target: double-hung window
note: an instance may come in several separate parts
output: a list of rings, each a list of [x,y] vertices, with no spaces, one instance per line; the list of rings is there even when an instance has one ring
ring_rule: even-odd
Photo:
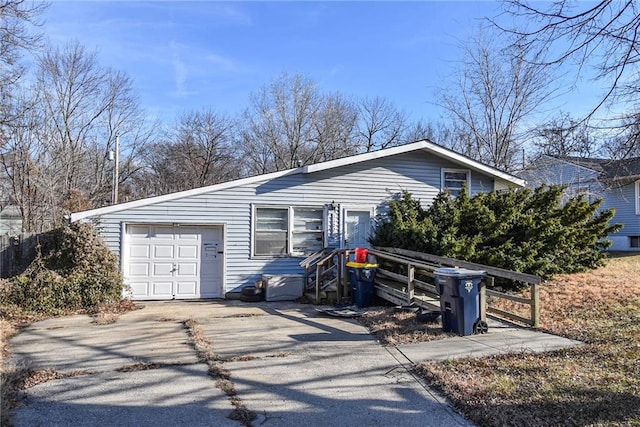
[[[454,197],[458,196],[466,184],[467,192],[470,187],[470,174],[469,170],[451,169],[442,169],[442,178],[441,186],[443,191],[448,190],[453,198]]]
[[[254,235],[254,239],[255,247],[254,251],[256,255],[268,255],[273,256],[286,255],[288,246],[288,208],[256,208]]]
[[[322,249],[324,245],[324,212],[323,208],[309,207],[268,207],[256,207],[254,211],[253,244],[253,256],[305,256]]]

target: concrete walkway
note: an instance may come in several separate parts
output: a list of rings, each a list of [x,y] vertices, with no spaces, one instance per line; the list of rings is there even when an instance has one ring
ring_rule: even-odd
[[[191,317],[199,322],[224,367],[229,370],[238,398],[258,416],[253,426],[385,426],[399,424],[406,426],[466,426],[472,424],[454,411],[447,402],[412,374],[412,365],[399,353],[378,344],[357,321],[330,317],[317,313],[313,307],[288,303],[247,304],[233,301],[171,302],[145,303],[144,309],[124,314],[112,325],[95,325],[88,316],[73,316],[34,323],[11,340],[13,364],[34,370],[51,368],[70,377],[41,383],[26,390],[13,418],[15,426],[175,426],[236,426],[241,424],[227,418],[233,408],[229,399],[216,385],[216,381],[207,374],[207,365],[199,361],[190,344],[183,322]]]
[[[488,333],[462,337],[456,336],[437,341],[397,345],[397,349],[409,360],[414,364],[431,360],[442,360],[467,357],[479,357],[492,355],[525,352],[539,353],[581,345],[581,342],[527,328],[519,327],[492,319],[488,319],[489,328]]]

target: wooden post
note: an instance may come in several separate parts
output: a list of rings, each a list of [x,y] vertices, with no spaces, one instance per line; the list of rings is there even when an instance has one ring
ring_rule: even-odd
[[[339,251],[336,255],[337,259],[336,270],[336,295],[337,303],[342,303],[342,272],[343,264],[342,259],[342,255]]]
[[[531,286],[531,314],[532,326],[537,327],[539,326],[540,310],[539,289],[538,284],[533,283]]]
[[[486,286],[485,279],[480,282],[479,289],[479,308],[480,320],[486,322],[487,301]],[[489,276],[486,280],[490,281],[493,288],[494,278]]]
[[[414,297],[414,288],[415,284],[414,280],[415,276],[415,268],[412,264],[407,264],[408,268],[407,277],[407,286],[408,284],[407,291],[407,303],[409,306],[412,302]]]
[[[316,276],[315,297],[315,304],[320,304],[320,289],[321,271],[321,267],[319,263],[318,263],[316,267]]]

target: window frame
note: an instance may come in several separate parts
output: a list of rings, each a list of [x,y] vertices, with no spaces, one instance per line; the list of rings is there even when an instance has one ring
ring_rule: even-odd
[[[282,205],[252,204],[251,239],[251,258],[266,259],[290,257],[303,258],[309,255],[302,251],[296,251],[294,245],[294,239],[295,235],[318,234],[321,240],[319,246],[326,247],[326,210],[324,206],[312,205]],[[256,238],[259,231],[257,227],[258,221],[258,209],[287,210],[287,224],[285,250],[283,254],[276,254],[256,253],[257,246],[256,242]],[[306,211],[316,211],[320,214],[318,218],[311,218],[320,223],[320,229],[311,230],[304,228],[296,228],[296,211]]]
[[[636,211],[636,215],[640,215],[640,180],[636,180],[638,181],[635,181],[635,201]]]
[[[456,194],[451,193],[451,197],[456,197],[462,189],[462,186],[458,188],[448,187],[446,184],[447,181],[446,176],[447,173],[464,173],[466,176],[466,188],[467,194],[470,194],[471,180],[471,174],[469,169],[441,168],[441,191],[445,191],[448,189],[451,191],[456,191]]]

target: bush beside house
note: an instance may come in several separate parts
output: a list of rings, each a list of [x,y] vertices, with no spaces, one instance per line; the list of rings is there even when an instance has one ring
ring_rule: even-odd
[[[378,225],[370,241],[372,245],[382,247],[397,247],[465,260],[540,276],[546,278],[558,273],[569,273],[583,271],[602,265],[607,255],[603,252],[612,243],[605,237],[622,226],[608,224],[614,213],[613,209],[598,211],[601,201],[589,203],[582,197],[576,197],[562,204],[563,189],[562,185],[535,189],[516,189],[483,193],[470,197],[466,191],[461,191],[457,198],[451,198],[447,192],[440,193],[428,209],[424,209],[419,200],[414,199],[410,193],[405,191],[392,201],[386,214],[378,218]]]
[[[100,305],[118,302],[122,298],[123,281],[115,255],[109,250],[98,236],[92,226],[85,224],[74,224],[70,226],[57,229],[40,236],[39,250],[36,258],[23,273],[10,279],[0,281],[0,305],[5,315],[15,311],[48,314],[60,314],[70,311],[95,308]]]

